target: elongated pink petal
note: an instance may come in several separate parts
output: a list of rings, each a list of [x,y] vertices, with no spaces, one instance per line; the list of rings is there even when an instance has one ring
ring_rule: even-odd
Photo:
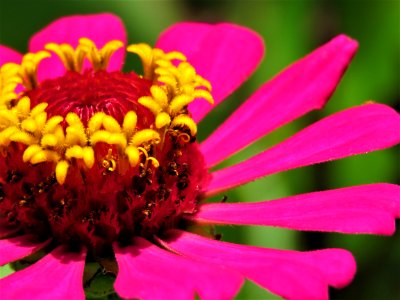
[[[67,252],[63,247],[59,247],[39,261],[27,268],[12,274],[0,280],[0,292],[2,299],[13,300],[21,299],[40,300],[68,299],[81,300],[85,299],[82,280],[85,261],[85,251],[78,253]]]
[[[279,250],[234,244],[212,240],[183,231],[173,230],[170,237],[166,241],[168,247],[186,256],[232,268],[238,271],[251,280],[274,293],[289,299],[328,299],[328,286],[343,287],[351,281],[355,273],[356,265],[351,253],[342,249],[329,249],[307,252],[301,252],[285,250]]]
[[[388,106],[377,104],[367,104],[342,111],[326,118],[308,127],[281,143],[239,164],[212,173],[213,177],[206,191],[210,195],[248,182],[267,175],[282,171],[359,154],[386,148],[399,143],[400,139],[400,115]]]
[[[15,237],[13,238],[0,240],[0,266],[10,263],[28,256],[38,251],[44,247],[49,244],[50,240],[44,242],[38,243],[34,240],[32,236],[26,236]]]
[[[8,63],[20,63],[22,59],[22,55],[17,51],[15,50],[2,45],[0,45],[0,68],[3,64]]]
[[[207,166],[211,167],[275,129],[303,115],[312,110],[321,108],[330,97],[355,53],[358,46],[357,42],[344,35],[340,35],[289,67],[270,81],[265,84],[238,109],[206,140],[200,145],[205,157]]]
[[[122,297],[131,299],[136,298],[145,299],[194,299],[195,293],[198,293],[202,299],[231,299],[238,291],[243,282],[243,277],[235,271],[186,258],[169,252],[160,248],[141,238],[135,238],[135,245],[124,248],[114,247],[116,257],[119,267],[119,272],[114,286],[118,294]]]
[[[124,26],[122,22],[117,16],[106,13],[101,14],[70,16],[58,19],[33,36],[29,44],[29,51],[34,52],[44,49],[45,44],[52,42],[55,43],[66,43],[70,44],[74,47],[76,47],[80,38],[85,37],[93,40],[98,48],[100,48],[109,41],[114,40],[120,40],[126,45],[127,38]],[[52,53],[52,57],[44,60],[40,63],[38,72],[39,80],[58,77],[65,73],[65,68],[57,56]],[[106,70],[111,71],[120,70],[124,62],[125,50],[119,49],[112,57]]]
[[[298,230],[327,231],[346,233],[361,233],[391,235],[395,230],[395,218],[400,216],[400,186],[388,184],[371,184],[321,192],[317,192],[289,197],[276,200],[254,203],[236,203],[206,204],[202,205],[198,213],[190,219],[203,223],[251,225],[278,226]]]
[[[195,23],[179,23],[169,28],[160,35],[156,47],[160,48],[166,51],[171,51],[175,50],[180,51],[186,55],[189,62],[195,66],[197,72],[211,82],[213,88],[212,92],[216,105],[223,100],[245,81],[250,76],[262,59],[264,52],[264,47],[261,37],[254,32],[246,28],[237,25],[224,23],[214,25]],[[195,121],[199,122],[213,107],[203,100],[197,100],[188,106]]]

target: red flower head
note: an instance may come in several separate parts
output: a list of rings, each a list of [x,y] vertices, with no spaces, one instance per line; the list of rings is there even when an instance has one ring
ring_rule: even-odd
[[[117,17],[107,14],[96,15],[67,17],[54,22],[33,37],[29,47],[31,52],[23,56],[8,48],[1,46],[0,110],[0,264],[11,263],[40,251],[28,267],[0,280],[1,295],[7,299],[84,299],[83,275],[86,288],[103,271],[115,277],[114,290],[122,298],[161,299],[193,299],[196,293],[203,299],[228,299],[236,295],[245,277],[274,293],[289,299],[319,299],[328,297],[328,286],[341,287],[349,283],[355,272],[354,258],[344,249],[330,249],[308,252],[269,249],[228,243],[191,233],[189,225],[234,224],[277,226],[293,229],[350,233],[391,234],[395,231],[394,219],[400,215],[399,186],[387,184],[373,184],[314,193],[258,203],[204,204],[207,197],[269,174],[393,146],[400,141],[399,115],[389,107],[377,104],[368,104],[346,110],[319,121],[279,144],[239,164],[213,172],[212,167],[266,134],[314,109],[321,108],[333,92],[357,48],[357,43],[344,35],[339,36],[291,66],[259,89],[218,129],[200,145],[197,140],[197,124],[215,104],[220,103],[252,73],[263,56],[263,44],[259,36],[246,28],[230,24],[178,23],[162,33],[154,49],[146,44],[127,45],[123,25]],[[143,65],[143,74],[120,71],[126,52],[138,55]]]

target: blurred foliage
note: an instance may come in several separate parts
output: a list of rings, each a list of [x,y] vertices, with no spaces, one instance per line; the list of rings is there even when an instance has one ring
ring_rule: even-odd
[[[120,15],[126,26],[130,42],[147,42],[153,44],[160,32],[173,23],[185,20],[211,22],[232,22],[247,26],[258,32],[266,41],[266,58],[252,78],[247,82],[232,96],[211,113],[200,125],[201,138],[206,137],[259,86],[288,65],[339,33],[346,33],[360,42],[360,49],[352,64],[331,100],[324,110],[312,113],[276,131],[224,162],[221,166],[234,164],[282,140],[312,122],[334,112],[372,99],[396,107],[399,97],[400,2],[396,0],[338,1],[297,0],[197,1],[165,1],[88,0],[82,1],[2,0],[0,4],[0,42],[23,52],[27,50],[27,42],[34,33],[55,19],[65,15],[110,12]],[[353,283],[344,289],[332,291],[332,299],[399,299],[400,245],[399,232],[393,237],[357,236],[333,234],[301,233],[282,229],[250,227],[218,227],[219,231],[224,234],[224,239],[239,243],[289,249],[307,250],[324,247],[343,247],[353,252],[358,262],[358,272]],[[313,191],[374,182],[400,182],[398,149],[390,149],[371,154],[349,158],[339,161],[290,171],[271,176],[243,186],[227,193],[230,201],[257,201]],[[246,283],[237,299],[277,299],[251,283]],[[5,274],[11,271],[5,267],[1,270]]]

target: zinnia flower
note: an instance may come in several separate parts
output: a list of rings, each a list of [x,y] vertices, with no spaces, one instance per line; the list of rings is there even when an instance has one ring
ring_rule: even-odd
[[[258,203],[206,203],[206,198],[269,174],[393,146],[400,141],[399,115],[392,109],[384,105],[370,103],[342,111],[319,121],[284,141],[239,164],[211,172],[212,167],[266,134],[314,109],[321,108],[333,92],[357,48],[357,42],[341,34],[289,67],[259,89],[203,143],[196,143],[197,123],[213,108],[237,88],[255,70],[263,55],[263,44],[259,36],[248,29],[231,24],[180,23],[163,32],[154,49],[146,44],[127,45],[124,27],[117,17],[107,14],[61,18],[36,34],[29,43],[29,53],[23,56],[8,48],[1,46],[0,109],[0,219],[1,223],[0,258],[1,266],[30,256],[31,265],[0,280],[2,299],[85,299],[84,289],[100,276],[116,276],[114,287],[117,294],[123,298],[158,299],[193,299],[197,293],[201,299],[229,299],[235,296],[246,278],[287,299],[328,299],[328,287],[341,288],[352,280],[356,267],[352,255],[344,249],[328,249],[305,252],[270,249],[222,242],[209,235],[190,232],[191,225],[227,224],[277,226],[297,230],[323,231],[391,235],[395,230],[395,218],[400,216],[399,186],[389,184],[372,184],[318,192]],[[143,74],[121,71],[125,49],[142,60]]]

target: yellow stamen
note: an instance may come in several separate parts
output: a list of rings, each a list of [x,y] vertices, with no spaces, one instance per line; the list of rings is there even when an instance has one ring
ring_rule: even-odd
[[[144,129],[142,130],[137,132],[132,138],[130,142],[133,146],[138,146],[144,144],[153,143],[157,144],[160,140],[160,136],[159,133],[151,129]]]
[[[195,136],[197,132],[197,126],[193,119],[188,116],[189,115],[183,115],[183,114],[176,117],[172,120],[171,125],[172,128],[179,127],[186,127],[190,130],[191,136]]]
[[[67,161],[63,160],[62,160],[57,163],[55,171],[57,182],[62,185],[64,183],[67,176],[67,172],[69,167],[69,163]]]
[[[162,112],[158,114],[157,114],[155,122],[156,128],[158,128],[159,129],[169,125],[171,123],[171,119],[169,115],[170,114],[164,113],[166,112]]]
[[[125,150],[125,154],[127,155],[130,165],[133,167],[137,165],[139,161],[140,155],[138,148],[134,146],[128,146]]]
[[[44,59],[52,56],[46,51],[38,51],[40,52],[26,54],[23,58],[20,66],[20,70],[19,74],[21,78],[26,89],[31,90],[38,86],[37,73],[39,63]]]
[[[123,131],[129,139],[130,136],[131,137],[134,132],[136,128],[137,120],[137,115],[134,111],[130,111],[125,115],[123,123]]]
[[[155,116],[155,122],[156,128],[160,129],[167,126],[174,127],[187,127],[193,137],[197,132],[197,127],[195,123],[187,113],[187,106],[195,100],[201,98],[212,104],[215,103],[211,94],[211,84],[205,79],[197,74],[193,66],[187,62],[185,56],[178,52],[174,52],[166,53],[160,49],[152,49],[148,44],[136,44],[127,47],[128,52],[136,53],[142,61],[144,68],[144,77],[153,80],[153,85],[151,88],[151,96],[145,96],[138,99],[139,103],[151,111]],[[177,67],[175,63],[178,63]]]
[[[93,41],[87,38],[81,38],[79,41],[79,45],[74,49],[71,45],[67,44],[60,44],[50,43],[45,45],[45,49],[54,52],[60,59],[64,65],[66,69],[70,71],[81,72],[83,68],[84,59],[87,58],[90,62],[94,70],[105,70],[109,63],[111,56],[119,49],[123,47],[123,43],[117,40],[113,40],[107,43],[99,50]]]

